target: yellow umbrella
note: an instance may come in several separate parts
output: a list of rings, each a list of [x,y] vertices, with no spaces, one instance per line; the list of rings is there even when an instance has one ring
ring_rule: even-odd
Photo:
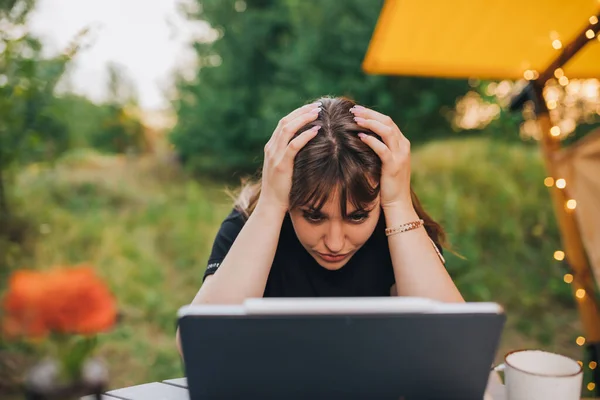
[[[500,1],[482,0],[431,0],[425,1],[387,0],[383,7],[363,64],[364,71],[371,74],[385,74],[458,78],[522,79],[527,71],[540,73],[585,29],[599,25],[600,0],[504,0]],[[600,78],[600,39],[594,39],[596,43],[590,43],[563,67],[565,74],[570,78]]]
[[[363,63],[364,72],[375,74],[462,78],[503,79],[526,79],[531,81],[521,94],[515,97],[511,105],[512,109],[520,108],[526,100],[534,101],[538,124],[544,134],[540,142],[548,175],[552,182],[558,182],[564,173],[568,172],[573,187],[554,184],[550,190],[567,261],[573,273],[565,277],[565,282],[571,282],[576,299],[591,356],[596,362],[600,362],[600,311],[595,299],[592,271],[587,259],[581,228],[586,232],[586,244],[598,239],[598,221],[590,223],[592,202],[586,202],[588,212],[584,216],[581,209],[573,211],[572,193],[587,193],[600,186],[599,182],[583,184],[571,177],[580,176],[574,162],[591,151],[582,143],[567,153],[560,151],[560,141],[553,133],[553,125],[548,108],[542,94],[546,81],[554,76],[573,78],[600,78],[600,0],[409,0],[386,0],[383,7]],[[592,262],[596,262],[596,274],[600,285],[600,257],[594,248],[588,250]],[[585,142],[596,148],[600,138],[597,134]],[[600,387],[600,373],[595,373],[596,386]],[[597,157],[595,170],[600,168],[600,157]],[[589,197],[581,196],[582,203]],[[579,226],[577,219],[586,223]]]

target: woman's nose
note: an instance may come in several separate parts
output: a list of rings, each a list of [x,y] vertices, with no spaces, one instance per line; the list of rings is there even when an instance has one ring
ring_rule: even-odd
[[[331,222],[327,234],[325,238],[325,244],[328,249],[332,254],[341,253],[344,248],[344,239],[345,237],[342,224],[335,222]]]

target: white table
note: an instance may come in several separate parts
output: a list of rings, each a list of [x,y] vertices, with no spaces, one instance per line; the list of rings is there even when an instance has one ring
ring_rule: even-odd
[[[154,382],[108,391],[101,397],[104,400],[190,400],[187,388],[187,378],[176,378],[167,380],[160,382]],[[499,381],[492,378],[489,383],[486,396],[484,400],[505,400],[505,391],[504,387]],[[81,400],[94,400],[93,396],[86,396]]]

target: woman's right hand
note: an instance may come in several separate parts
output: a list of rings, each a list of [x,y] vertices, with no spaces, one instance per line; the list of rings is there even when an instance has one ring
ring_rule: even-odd
[[[291,189],[294,160],[297,154],[318,132],[319,126],[314,127],[305,131],[292,140],[297,131],[307,124],[317,119],[322,106],[320,102],[305,105],[295,110],[280,120],[270,139],[264,147],[265,154],[262,175],[261,193],[259,199],[259,204],[268,204],[268,208],[275,207],[284,212],[288,211],[289,205],[289,196]]]

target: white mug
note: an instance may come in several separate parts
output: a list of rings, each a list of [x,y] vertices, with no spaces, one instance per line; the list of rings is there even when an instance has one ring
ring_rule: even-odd
[[[504,370],[507,400],[546,400],[550,399],[571,400],[580,400],[583,375],[583,368],[574,360],[565,356],[539,350],[519,350],[507,354],[504,359],[504,364],[499,365],[495,370]]]

